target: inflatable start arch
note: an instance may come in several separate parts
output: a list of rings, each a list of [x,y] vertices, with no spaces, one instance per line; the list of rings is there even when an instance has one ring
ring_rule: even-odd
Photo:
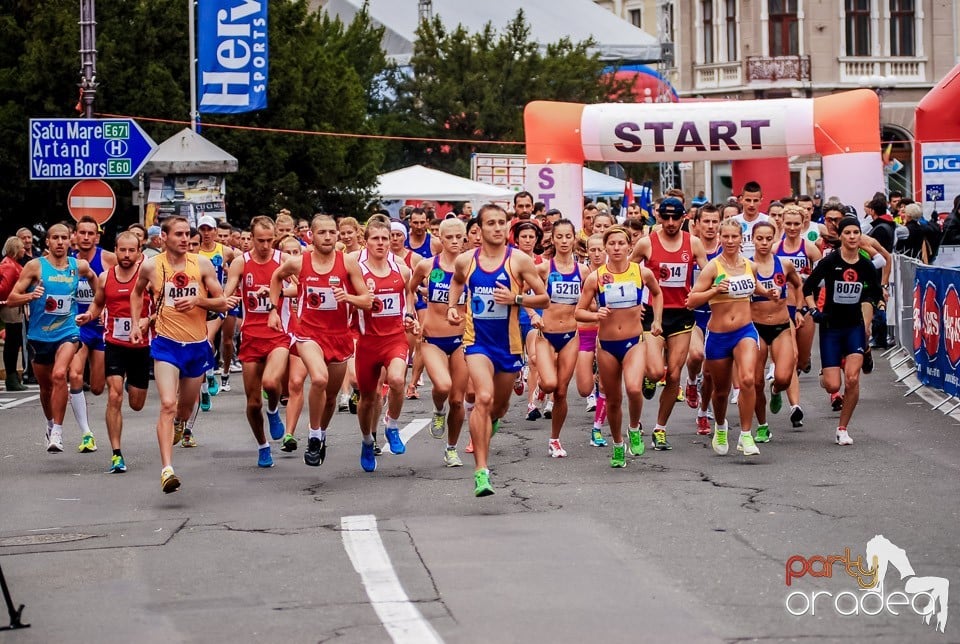
[[[784,160],[792,156],[819,153],[822,157],[825,196],[835,196],[861,210],[863,202],[883,187],[878,98],[871,90],[855,90],[813,99],[779,99],[683,103],[607,104],[588,105],[540,101],[528,103],[524,113],[527,159],[527,186],[537,200],[545,201],[579,223],[582,209],[582,166],[584,161],[652,162],[705,160],[734,161],[770,159],[782,169]]]

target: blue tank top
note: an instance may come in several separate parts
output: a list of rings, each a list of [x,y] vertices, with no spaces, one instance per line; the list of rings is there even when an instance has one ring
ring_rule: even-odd
[[[433,258],[433,267],[428,278],[428,302],[446,304],[449,302],[449,290],[453,272],[444,271],[440,265],[440,255]],[[465,304],[466,294],[462,292],[458,304]]]
[[[774,269],[772,274],[768,276],[762,276],[758,266],[756,274],[757,287],[769,290],[776,287],[780,287],[780,300],[786,299],[787,293],[787,283],[783,266],[779,257],[773,254],[774,265]],[[752,302],[764,301],[768,301],[769,297],[754,294],[750,297]]]
[[[76,298],[77,310],[78,314],[85,313],[93,302],[94,298],[94,290],[86,278],[79,277]],[[102,248],[96,246],[93,258],[89,262],[90,267],[95,274],[99,276],[104,270],[102,262]],[[98,317],[84,325],[85,328],[102,331],[103,328]],[[75,252],[72,257],[76,257]]]
[[[425,234],[425,241],[420,247],[412,247],[408,236],[404,246],[422,257],[428,257],[432,254],[431,249],[432,238],[429,232]]]
[[[576,305],[579,301],[582,282],[578,264],[574,261],[574,271],[569,274],[563,274],[556,268],[555,260],[550,259],[550,270],[547,280],[546,288],[551,304],[570,305]]]
[[[520,307],[495,303],[493,295],[494,289],[499,285],[519,294],[519,283],[509,272],[509,260],[513,249],[507,246],[504,262],[494,271],[488,272],[481,267],[479,261],[480,248],[476,249],[473,255],[467,283],[469,294],[469,302],[464,330],[464,346],[478,345],[486,348],[497,349],[506,348],[508,354],[520,354],[523,350],[523,344],[520,335],[519,314]]]
[[[722,254],[722,246],[718,243],[717,248],[713,251],[706,251],[706,257],[707,263]],[[703,313],[709,313],[710,308],[708,303],[694,309],[694,310]],[[696,284],[699,277],[701,270],[698,266],[693,271],[693,284]]]
[[[775,256],[779,257],[794,264],[795,268],[802,278],[809,274],[812,267],[809,257],[807,255],[804,241],[801,237],[799,248],[795,251],[789,252],[784,249],[784,244],[785,240],[780,241],[775,250]]]
[[[76,296],[79,279],[76,258],[67,257],[67,266],[61,270],[56,269],[46,258],[40,258],[41,275],[40,280],[44,288],[44,296],[29,302],[30,320],[27,339],[42,342],[55,342],[80,334],[75,318],[78,314]]]

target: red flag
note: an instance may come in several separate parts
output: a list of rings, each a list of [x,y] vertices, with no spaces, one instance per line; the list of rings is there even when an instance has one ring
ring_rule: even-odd
[[[625,183],[625,188],[621,206],[621,215],[624,219],[626,216],[627,206],[634,203],[634,194],[633,190],[632,179],[628,179]]]

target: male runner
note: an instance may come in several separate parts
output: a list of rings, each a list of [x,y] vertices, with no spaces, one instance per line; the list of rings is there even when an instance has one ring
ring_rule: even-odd
[[[743,212],[731,217],[740,224],[743,238],[741,252],[745,258],[752,258],[754,250],[752,239],[753,226],[760,221],[768,221],[767,215],[759,212],[759,207],[762,201],[762,188],[755,180],[745,183],[739,201]]]
[[[701,435],[711,434],[708,410],[712,395],[712,379],[709,373],[704,367],[706,326],[710,316],[709,303],[693,309],[696,323],[692,330],[687,362],[688,377],[685,398],[689,407],[697,409],[697,433]],[[720,212],[715,205],[708,203],[700,207],[694,219],[696,234],[703,244],[707,261],[713,259],[723,253],[719,238]],[[694,285],[700,271],[699,266],[694,272]]]
[[[226,222],[217,222],[211,215],[205,215],[197,222],[201,238],[199,254],[207,258],[215,268],[217,278],[221,286],[226,285],[227,265],[238,255],[234,250],[219,239],[228,239],[232,227]],[[224,368],[222,373],[226,375],[228,385],[231,362],[227,360],[233,358],[233,332],[235,328],[235,319],[228,330],[225,320],[229,316],[209,310],[206,323],[208,341],[215,350],[217,333],[222,330],[222,353]],[[216,360],[206,373],[200,392],[200,407],[202,411],[209,411],[212,407],[210,397],[218,395],[222,385],[216,378]],[[193,446],[192,432],[185,435],[187,441],[184,447]],[[223,228],[220,224],[227,224]]]
[[[30,317],[27,338],[34,354],[32,362],[40,390],[40,399],[46,421],[47,452],[58,453],[63,451],[62,430],[67,401],[68,370],[80,342],[80,326],[93,319],[89,312],[78,315],[76,297],[80,277],[86,279],[91,286],[95,297],[100,288],[99,281],[87,261],[68,256],[71,233],[65,224],[55,224],[48,229],[46,240],[48,256],[30,260],[23,269],[6,302],[11,308],[28,303]],[[85,453],[96,451],[95,442],[87,427],[77,451]]]
[[[410,224],[409,235],[404,242],[404,246],[411,251],[422,258],[432,257],[433,253],[433,237],[427,230],[428,221],[426,215],[422,209],[418,208],[414,208],[411,213],[409,223]],[[419,261],[417,257],[413,259]]]
[[[468,421],[476,464],[474,496],[483,497],[494,493],[487,464],[490,439],[499,427],[499,420],[507,411],[515,378],[522,366],[523,343],[518,319],[519,307],[546,309],[549,305],[549,297],[530,257],[507,246],[507,215],[500,206],[487,204],[480,208],[477,218],[481,234],[481,245],[474,251],[461,254],[456,261],[449,292],[447,317],[452,325],[459,326],[464,318],[456,305],[465,288],[468,292],[468,305],[465,312],[464,343],[468,372],[474,387],[476,402]]]
[[[213,362],[213,350],[207,339],[206,319],[208,311],[224,312],[236,304],[236,298],[225,298],[214,265],[205,256],[189,254],[190,227],[186,218],[176,216],[165,219],[161,225],[165,248],[164,252],[143,262],[131,296],[131,344],[142,344],[144,335],[140,328],[142,298],[147,290],[151,293],[156,309],[155,336],[151,344],[151,354],[154,359],[154,375],[161,405],[157,426],[157,434],[161,458],[161,488],[164,493],[176,492],[181,483],[172,466],[173,446],[182,440],[187,418],[191,415],[200,392],[201,380]]]

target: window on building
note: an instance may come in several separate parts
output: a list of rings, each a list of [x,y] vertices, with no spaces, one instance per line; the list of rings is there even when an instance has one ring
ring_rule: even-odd
[[[725,28],[727,57],[727,61],[735,61],[739,59],[739,55],[737,37],[737,0],[725,0]]]
[[[702,23],[703,31],[703,63],[710,64],[715,61],[714,54],[714,31],[715,27],[713,15],[713,0],[701,0]]]
[[[915,38],[915,0],[890,0],[890,52],[892,56],[898,56],[907,57],[916,55]]]
[[[845,0],[845,22],[846,56],[871,56],[871,43],[870,24],[871,20],[870,9],[871,0]]]
[[[630,9],[628,12],[628,18],[630,23],[634,26],[638,28],[642,28],[642,9]]]
[[[771,56],[799,55],[798,6],[798,0],[768,0],[769,30],[769,44]]]

